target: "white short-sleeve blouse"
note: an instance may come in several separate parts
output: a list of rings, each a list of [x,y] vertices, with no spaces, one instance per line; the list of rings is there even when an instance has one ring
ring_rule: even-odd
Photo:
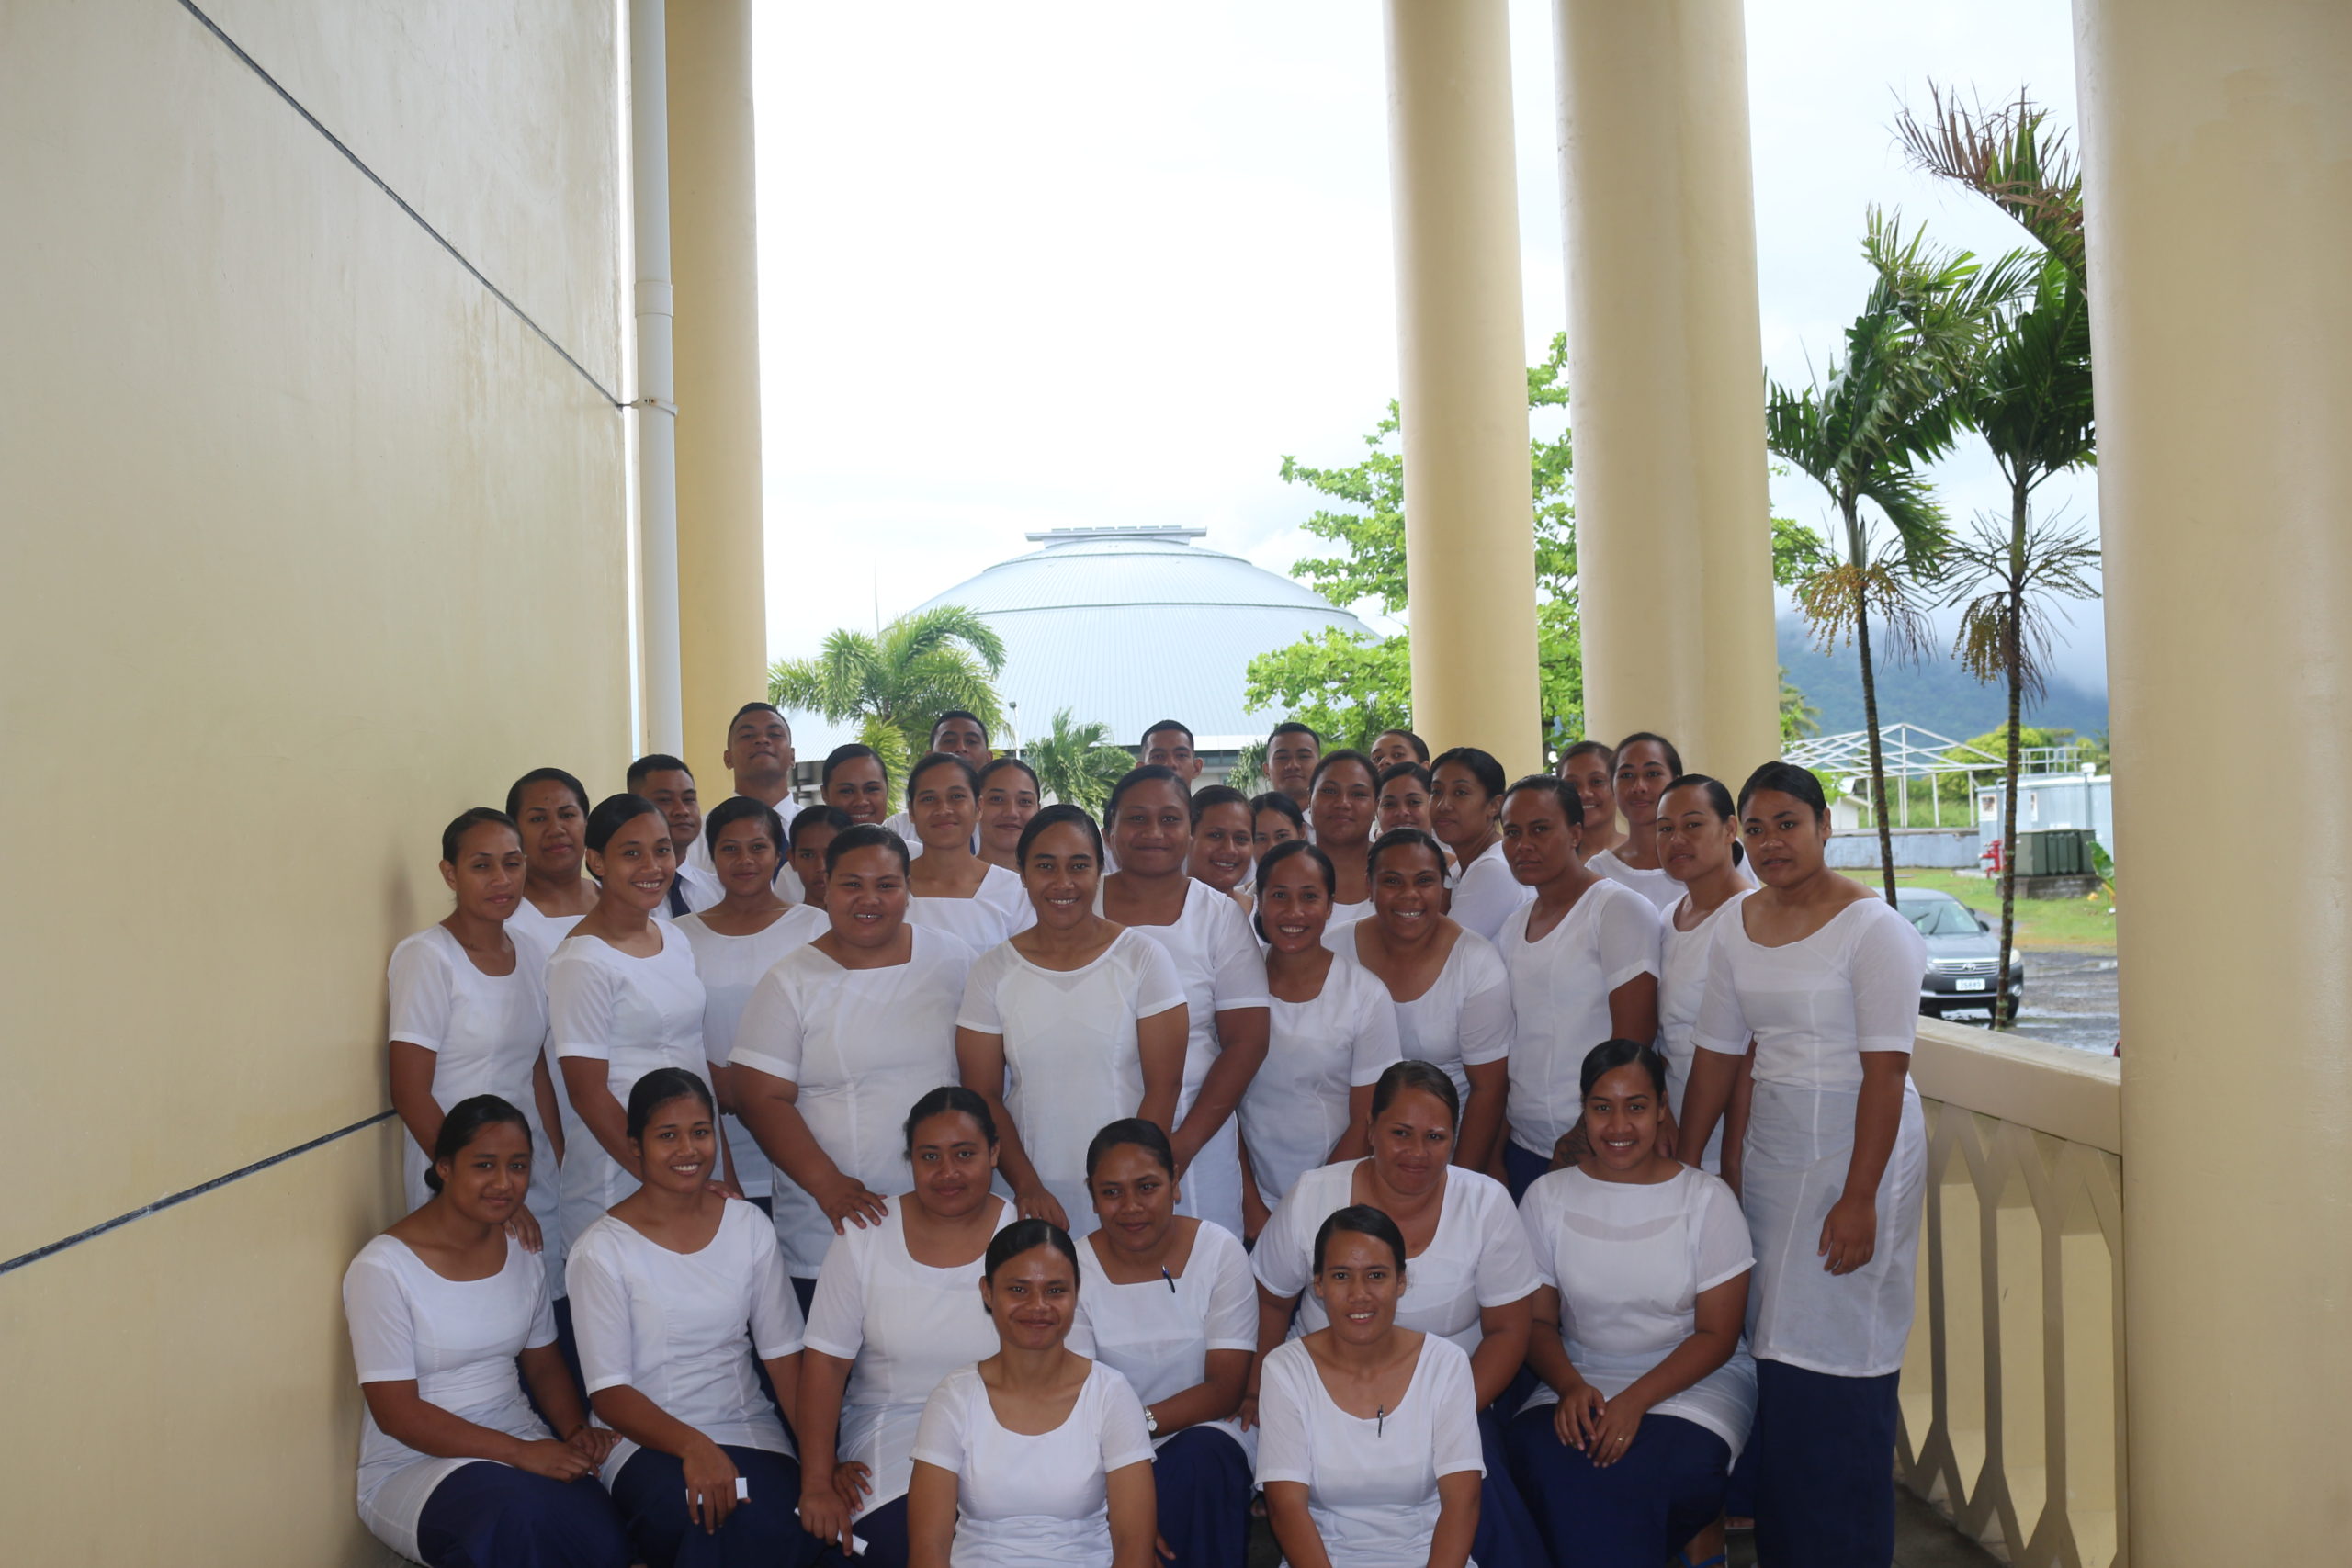
[[[1017,873],[990,863],[975,893],[970,897],[910,897],[906,916],[907,923],[950,933],[978,953],[985,952],[1035,923],[1035,908]]]
[[[1741,918],[1736,911],[1748,892],[1744,890],[1725,901],[1690,931],[1677,931],[1670,908],[1661,924],[1661,953],[1659,995],[1660,1048],[1668,1066],[1668,1102],[1677,1120],[1680,1119],[1696,1043],[1697,1019],[1704,996],[1716,933]],[[1701,1168],[1718,1172],[1724,1123],[1719,1120],[1704,1153]]]
[[[1510,980],[1516,1028],[1510,1050],[1508,1116],[1512,1141],[1522,1150],[1548,1159],[1557,1140],[1577,1124],[1582,1111],[1581,1066],[1591,1049],[1612,1037],[1610,993],[1643,974],[1657,976],[1660,964],[1660,923],[1655,908],[1637,894],[1615,882],[1600,881],[1589,887],[1553,929],[1531,942],[1526,934],[1538,905],[1529,904],[1506,919],[1498,946]]]
[[[949,1373],[928,1399],[920,1424],[912,1457],[956,1475],[958,1513],[950,1568],[1110,1568],[1113,1561],[1107,1506],[1107,1474],[1153,1458],[1140,1401],[1122,1376],[1099,1361],[1093,1364],[1068,1417],[1055,1430],[1038,1435],[1013,1434],[999,1422],[977,1366],[961,1367]]]
[[[1396,1008],[1377,976],[1334,955],[1318,995],[1304,1002],[1271,1000],[1270,1052],[1244,1095],[1238,1120],[1261,1198],[1270,1206],[1285,1195],[1302,1172],[1325,1163],[1348,1124],[1350,1090],[1373,1084],[1401,1055]]]
[[[778,960],[829,929],[823,912],[804,905],[792,905],[760,931],[741,936],[725,935],[709,928],[699,910],[676,922],[687,940],[707,994],[704,1019],[704,1047],[707,1060],[725,1064],[745,1007],[757,982]],[[747,1197],[769,1196],[774,1181],[774,1168],[738,1118],[729,1112],[722,1118],[740,1188]]]
[[[1669,908],[1684,895],[1685,886],[1662,868],[1645,869],[1630,866],[1612,849],[1602,851],[1588,859],[1587,867],[1595,874],[1640,895],[1660,912]]]
[[[1214,1223],[1202,1221],[1181,1275],[1123,1285],[1110,1280],[1091,1241],[1079,1244],[1080,1290],[1068,1347],[1078,1353],[1096,1358],[1123,1375],[1147,1406],[1204,1382],[1208,1352],[1233,1350],[1256,1353],[1259,1303],[1247,1253],[1237,1237]],[[1255,1438],[1229,1419],[1208,1423],[1242,1444],[1247,1453]]]
[[[1472,1094],[1465,1066],[1506,1060],[1510,1055],[1515,1028],[1510,977],[1493,944],[1467,929],[1459,932],[1437,978],[1422,995],[1411,1000],[1395,1002],[1402,1056],[1429,1062],[1447,1072],[1465,1107]],[[1327,930],[1326,942],[1346,963],[1363,968],[1356,931]]]
[[[1459,923],[1491,942],[1496,941],[1510,915],[1534,898],[1533,888],[1519,882],[1511,871],[1501,841],[1497,840],[1463,869],[1453,886],[1448,912]]]

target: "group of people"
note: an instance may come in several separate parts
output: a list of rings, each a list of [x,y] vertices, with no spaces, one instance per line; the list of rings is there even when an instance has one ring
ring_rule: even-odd
[[[759,702],[734,716],[723,757],[736,793],[706,815],[684,761],[647,756],[601,801],[562,769],[538,768],[443,832],[440,868],[455,907],[391,955],[390,1073],[413,1211],[362,1249],[344,1284],[365,1416],[358,1504],[382,1540],[433,1568],[810,1563],[831,1552],[894,1568],[1242,1568],[1254,1510],[1295,1568],[1701,1568],[1722,1560],[1726,1518],[1754,1521],[1759,1561],[1781,1568],[1884,1568],[1893,1556],[1895,1382],[1910,1324],[1926,1143],[1907,1069],[1923,946],[1895,909],[1824,863],[1828,812],[1812,773],[1768,761],[1734,793],[1651,734],[1568,747],[1554,773],[1509,781],[1491,754],[1391,730],[1360,751],[1285,723],[1269,739],[1263,795],[1211,784],[1183,724],[1154,725],[1101,816],[1056,803],[970,713],[943,715],[894,814],[885,760],[854,744],[824,760],[818,803],[795,805],[786,717]]]

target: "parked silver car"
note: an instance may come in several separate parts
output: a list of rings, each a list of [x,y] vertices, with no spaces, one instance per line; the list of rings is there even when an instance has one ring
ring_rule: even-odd
[[[1950,895],[1927,889],[1898,888],[1897,908],[1925,937],[1928,962],[1921,982],[1920,1011],[1938,1018],[1953,1011],[1979,1010],[1990,1016],[1995,999],[1994,978],[1999,968],[1998,936],[1989,921]],[[2014,1016],[2022,994],[2025,966],[2022,955],[2013,953],[2009,972],[2001,992],[2009,1016]]]

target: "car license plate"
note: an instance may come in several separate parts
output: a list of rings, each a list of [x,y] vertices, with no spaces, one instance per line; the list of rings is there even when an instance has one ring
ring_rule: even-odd
[[[1966,992],[1977,992],[1986,990],[1987,981],[1983,978],[1960,978],[1955,981],[1955,990]]]

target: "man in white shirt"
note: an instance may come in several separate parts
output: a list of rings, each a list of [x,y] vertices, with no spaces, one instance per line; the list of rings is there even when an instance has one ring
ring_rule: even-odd
[[[677,857],[677,874],[668,899],[668,911],[673,918],[718,903],[725,895],[714,873],[695,866],[690,857],[700,842],[702,819],[695,784],[684,761],[673,756],[654,752],[631,762],[625,778],[628,792],[651,801],[663,814]]]
[[[1289,721],[1276,726],[1268,739],[1265,774],[1272,787],[1290,796],[1304,810],[1308,803],[1314,773],[1320,760],[1320,736],[1303,722]]]
[[[721,761],[731,773],[735,794],[762,801],[777,812],[787,832],[800,807],[792,795],[796,754],[790,724],[772,703],[755,701],[745,704],[730,721]],[[775,885],[779,896],[794,903],[801,900],[801,884],[791,868],[786,846],[779,846],[780,869]],[[688,861],[703,872],[716,874],[707,846],[698,837]]]
[[[1193,733],[1179,720],[1168,719],[1157,722],[1144,733],[1136,754],[1138,765],[1168,767],[1178,775],[1188,792],[1194,789],[1204,763],[1196,752]]]

